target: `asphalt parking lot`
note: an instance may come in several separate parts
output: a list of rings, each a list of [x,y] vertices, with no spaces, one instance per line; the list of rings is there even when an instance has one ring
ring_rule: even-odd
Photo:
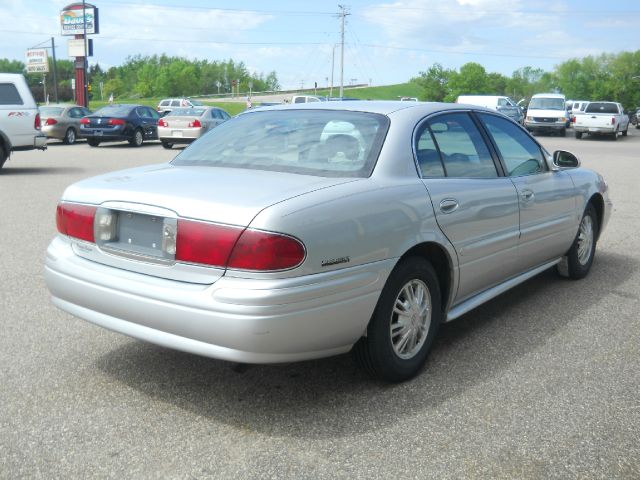
[[[76,180],[111,170],[169,160],[178,152],[163,149],[158,142],[135,149],[124,143],[91,148],[83,143],[69,147],[53,141],[46,152],[16,152],[0,173],[2,205],[0,243],[2,278],[0,327],[0,478],[296,478],[379,478],[640,479],[640,243],[637,192],[640,185],[640,129],[616,140],[585,138],[537,137],[550,150],[561,148],[577,153],[584,165],[600,171],[608,181],[615,207],[608,229],[603,233],[590,276],[579,282],[565,280],[548,271],[449,324],[444,325],[423,373],[410,382],[393,386],[372,381],[354,367],[348,355],[318,361],[274,366],[240,366],[168,350],[111,333],[53,308],[42,277],[46,246],[55,234],[55,206],[64,188]]]

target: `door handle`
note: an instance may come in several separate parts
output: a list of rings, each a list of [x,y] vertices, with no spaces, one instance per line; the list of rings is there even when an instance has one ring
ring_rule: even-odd
[[[454,212],[459,206],[459,202],[455,199],[448,198],[442,200],[439,205],[441,213],[448,214]]]
[[[526,189],[521,192],[521,198],[524,203],[527,203],[533,201],[535,197],[534,193],[532,190]]]

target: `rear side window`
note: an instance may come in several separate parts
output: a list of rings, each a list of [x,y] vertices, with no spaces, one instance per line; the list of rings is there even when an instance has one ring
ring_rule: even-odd
[[[488,148],[475,124],[465,112],[438,116],[428,122],[435,141],[440,151],[445,172],[447,177],[470,178],[491,178],[499,176]]]
[[[17,89],[15,85],[11,83],[0,83],[0,105],[23,105],[23,101],[19,94]]]
[[[516,176],[529,175],[546,171],[544,159],[541,149],[521,128],[511,121],[493,115],[479,114],[495,144],[505,164],[508,176]]]

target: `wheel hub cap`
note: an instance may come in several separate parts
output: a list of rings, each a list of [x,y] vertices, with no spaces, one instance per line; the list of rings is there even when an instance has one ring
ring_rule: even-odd
[[[431,298],[429,290],[425,283],[420,280],[414,279],[405,284],[397,296],[392,314],[390,328],[391,342],[395,353],[402,359],[409,359],[416,355],[424,345],[431,321]]]
[[[578,250],[577,248],[578,259],[581,265],[585,265],[588,263],[591,253],[594,238],[593,225],[591,217],[587,215],[582,220],[578,235]]]

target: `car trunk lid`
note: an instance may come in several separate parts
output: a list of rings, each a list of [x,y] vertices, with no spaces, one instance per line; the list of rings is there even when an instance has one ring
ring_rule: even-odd
[[[235,228],[240,232],[251,223],[257,214],[270,206],[309,192],[357,180],[352,178],[327,178],[268,171],[188,166],[175,166],[162,164],[107,174],[80,182],[68,188],[63,196],[62,202],[89,204],[98,206],[96,224],[100,221],[113,226],[114,230],[100,239],[97,234],[95,244],[74,241],[74,250],[79,256],[119,268],[165,278],[196,283],[212,283],[224,273],[225,268],[186,264],[175,260],[171,247],[167,247],[167,236],[176,235],[180,220],[191,220]]]

